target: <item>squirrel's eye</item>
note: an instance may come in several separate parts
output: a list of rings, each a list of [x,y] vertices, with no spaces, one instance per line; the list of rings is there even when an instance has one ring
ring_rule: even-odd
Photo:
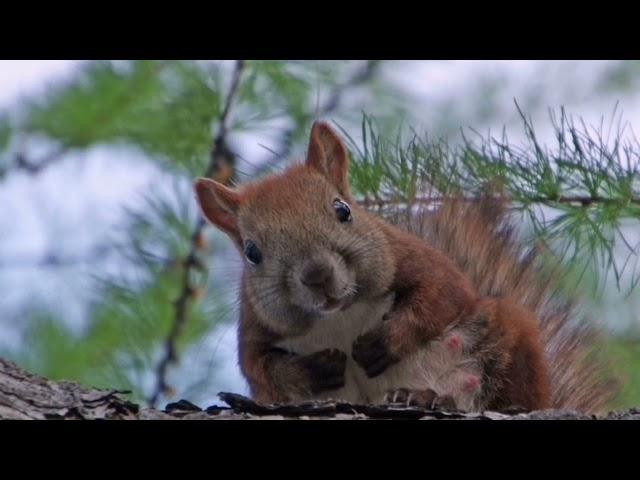
[[[351,221],[352,217],[351,215],[351,211],[348,204],[342,200],[336,199],[334,202],[334,208],[336,212],[337,217],[340,222],[347,222]]]
[[[251,264],[255,265],[259,264],[262,260],[262,255],[255,243],[248,239],[245,243],[245,247],[244,252],[247,259]]]

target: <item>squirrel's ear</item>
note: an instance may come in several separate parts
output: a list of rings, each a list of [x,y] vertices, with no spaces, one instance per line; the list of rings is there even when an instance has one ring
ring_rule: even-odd
[[[306,162],[307,165],[312,167],[327,177],[328,180],[337,187],[338,191],[346,197],[350,197],[348,178],[349,159],[347,150],[344,144],[338,135],[327,123],[316,121],[312,126]]]
[[[238,193],[231,189],[215,181],[208,178],[199,178],[194,183],[194,187],[199,205],[205,217],[209,222],[223,231],[237,241],[239,238],[239,232],[237,224],[237,212],[240,205],[240,197]]]

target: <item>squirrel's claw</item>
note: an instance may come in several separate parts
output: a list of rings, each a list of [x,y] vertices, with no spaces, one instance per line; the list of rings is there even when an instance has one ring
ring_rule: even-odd
[[[388,390],[384,401],[389,404],[399,404],[405,406],[414,406],[434,410],[457,410],[457,406],[453,397],[449,395],[438,395],[435,391],[430,389],[422,390],[414,390],[403,388]]]

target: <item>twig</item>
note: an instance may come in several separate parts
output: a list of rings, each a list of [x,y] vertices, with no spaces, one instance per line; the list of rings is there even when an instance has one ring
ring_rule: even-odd
[[[566,196],[554,197],[534,196],[523,199],[528,203],[540,203],[552,206],[555,204],[574,204],[584,206],[588,206],[600,204],[623,204],[626,200],[596,196]],[[382,199],[384,198],[372,198],[368,197],[357,202],[364,207],[380,207],[397,206],[403,204],[410,204],[414,205],[421,204],[427,204],[427,205],[440,203],[450,197],[444,196],[431,196],[427,197],[417,197],[410,200],[402,197]],[[479,197],[460,196],[462,197],[456,197],[458,201],[471,202],[479,201]],[[631,204],[640,205],[640,198],[634,197],[626,201]]]
[[[200,239],[206,222],[200,216],[191,236],[189,252],[185,259],[181,293],[175,301],[175,313],[171,329],[164,343],[164,351],[161,359],[156,368],[156,384],[153,392],[149,399],[150,406],[155,407],[161,394],[165,393],[169,388],[167,381],[167,372],[170,364],[177,361],[177,341],[183,330],[186,323],[188,303],[194,292],[194,288],[190,282],[190,275],[193,269],[199,267],[197,256]],[[234,175],[234,157],[227,145],[228,121],[229,113],[239,85],[241,74],[244,68],[244,61],[238,60],[235,65],[230,88],[223,111],[219,119],[219,125],[217,133],[214,139],[209,163],[205,172],[205,176],[212,177],[223,183],[229,183]]]
[[[23,153],[17,153],[14,167],[18,170],[22,170],[32,175],[35,175],[39,173],[44,169],[58,160],[69,150],[65,147],[61,147],[51,152],[38,161],[28,160]]]
[[[599,196],[561,196],[556,198],[550,197],[535,196],[528,199],[530,202],[537,203],[544,203],[550,205],[556,203],[573,204],[571,203],[580,204],[583,206],[589,206],[595,204],[617,204],[624,203],[626,200]],[[627,200],[628,203],[640,205],[640,198],[633,197]]]

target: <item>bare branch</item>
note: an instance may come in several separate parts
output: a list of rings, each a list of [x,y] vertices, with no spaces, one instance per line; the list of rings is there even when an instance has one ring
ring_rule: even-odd
[[[198,253],[201,236],[206,222],[200,216],[191,236],[190,249],[184,262],[185,266],[181,293],[175,301],[175,313],[171,329],[164,343],[164,348],[162,357],[156,368],[156,384],[154,390],[149,399],[150,406],[155,407],[161,395],[170,390],[167,380],[167,374],[169,365],[178,361],[177,352],[177,341],[185,327],[189,302],[195,292],[195,288],[190,282],[190,277],[193,270],[199,268]],[[236,95],[244,65],[244,60],[238,60],[235,65],[232,77],[231,84],[223,111],[219,119],[218,131],[214,139],[209,163],[204,175],[213,178],[222,183],[229,184],[235,175],[234,155],[227,146],[228,120],[231,107]]]
[[[596,196],[565,196],[555,197],[533,196],[525,199],[530,203],[537,203],[552,206],[559,204],[568,204],[584,206],[585,207],[600,204],[606,204],[608,205],[621,203],[619,199]],[[426,204],[428,205],[441,203],[448,197],[444,196],[430,196],[426,197],[417,197],[410,199],[400,197],[386,198],[372,198],[368,197],[357,202],[366,208],[373,207],[381,208],[391,206],[398,206],[404,204],[413,204],[411,205]],[[476,202],[478,198],[471,196],[462,196],[457,199],[466,202]],[[633,197],[629,202],[636,205],[640,205],[640,198]]]
[[[65,153],[69,152],[69,148],[61,146],[45,155],[41,158],[36,160],[28,158],[24,152],[20,152],[16,153],[14,161],[6,166],[0,168],[0,178],[4,177],[10,170],[22,171],[33,176],[37,175],[46,168],[60,160],[62,160]]]

